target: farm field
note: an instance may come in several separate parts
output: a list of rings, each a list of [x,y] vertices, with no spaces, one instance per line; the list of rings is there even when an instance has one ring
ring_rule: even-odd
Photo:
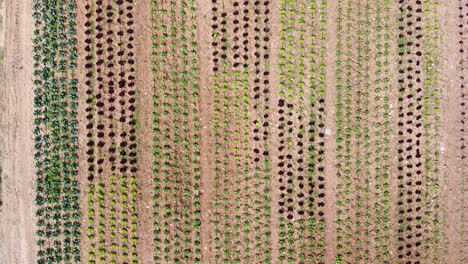
[[[468,263],[467,155],[466,90],[468,0],[411,0],[91,0],[0,0],[0,113],[0,264],[49,263],[318,263],[448,263]]]

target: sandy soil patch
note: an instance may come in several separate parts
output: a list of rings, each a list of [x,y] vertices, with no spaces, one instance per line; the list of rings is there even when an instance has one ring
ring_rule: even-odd
[[[33,96],[32,83],[32,33],[33,29],[32,4],[30,0],[8,0],[2,4],[2,13],[6,15],[6,19],[1,19],[2,27],[7,32],[0,43],[4,43],[4,63],[2,67],[0,81],[0,118],[1,170],[1,199],[3,203],[0,207],[0,236],[2,241],[0,245],[0,264],[12,264],[35,263],[35,250],[34,229],[35,225],[34,210],[34,174],[32,124],[32,100]]]

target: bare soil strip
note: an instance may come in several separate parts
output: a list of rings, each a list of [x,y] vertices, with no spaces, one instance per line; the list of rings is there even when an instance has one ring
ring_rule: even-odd
[[[5,40],[6,26],[5,19],[6,9],[5,0],[0,0],[0,65],[3,65],[4,59],[4,50]]]
[[[466,13],[468,1],[449,1],[448,3],[439,5],[439,10],[441,21],[441,48],[443,60],[441,66],[443,70],[441,86],[443,94],[442,107],[443,123],[446,133],[442,133],[443,137],[441,145],[443,175],[446,180],[443,186],[444,199],[447,199],[446,207],[442,208],[445,215],[443,224],[448,245],[446,254],[445,263],[465,263],[467,251],[466,244],[464,240],[464,230],[467,226],[464,216],[466,208],[463,208],[465,192],[464,179],[466,175],[466,150],[465,146],[466,131],[466,116],[462,113],[466,112],[466,105],[462,104],[466,102],[465,76],[467,42],[463,40],[467,33],[468,17]]]
[[[388,181],[390,193],[389,196],[390,206],[389,204],[390,229],[388,232],[391,240],[388,250],[390,264],[398,261],[398,242],[396,238],[398,233],[398,222],[397,218],[398,212],[398,188],[399,180],[397,176],[398,174],[398,157],[397,153],[398,145],[398,134],[393,131],[397,131],[399,118],[398,111],[398,98],[399,96],[397,88],[393,84],[398,83],[398,53],[399,49],[394,40],[398,38],[398,24],[397,19],[394,15],[399,13],[399,5],[395,2],[391,2],[388,7],[389,8],[388,13],[393,15],[388,18],[388,22],[386,31],[389,35],[387,40],[386,36],[383,38],[394,44],[388,47],[388,56],[389,60],[388,71],[389,84],[387,95],[389,99],[388,103],[390,108],[389,116],[390,130],[391,132],[389,136],[391,152],[389,156],[389,172],[390,178]]]
[[[5,78],[4,65],[3,61],[4,55],[4,51],[3,51],[5,43],[5,12],[6,11],[5,4],[3,0],[0,0],[0,66],[2,70],[0,72],[0,81],[2,90],[6,90],[4,86],[5,84]],[[0,209],[1,207],[3,202],[2,201],[2,171],[0,166]],[[0,141],[2,145],[4,143]],[[0,156],[1,154],[3,152],[0,152]],[[3,101],[2,104],[3,106]]]
[[[135,14],[139,14],[135,17],[135,30],[137,33],[135,38],[136,70],[136,87],[138,87],[136,113],[138,121],[137,125],[138,165],[139,175],[137,181],[139,188],[139,193],[137,201],[138,227],[138,235],[139,239],[137,249],[140,264],[153,263],[154,259],[154,239],[153,198],[154,194],[153,187],[153,163],[154,163],[152,134],[153,122],[153,78],[151,74],[151,55],[152,51],[150,15],[150,0],[138,0],[135,4]]]
[[[280,11],[280,5],[279,1],[272,1],[270,11],[271,30],[270,63],[270,84],[272,88],[270,96],[270,108],[273,110],[269,113],[272,120],[279,120],[279,115],[278,111],[275,111],[278,106],[279,97],[278,90],[272,87],[278,87],[279,83],[279,77],[280,71],[278,66],[279,62],[280,32],[281,28],[279,15]],[[275,227],[279,226],[279,222],[280,212],[279,214],[280,205],[279,207],[280,193],[276,190],[279,190],[280,184],[276,177],[272,177],[270,186],[271,190],[271,219],[270,223],[271,233],[271,256],[272,260],[279,260],[279,229]],[[271,156],[271,163],[273,166],[272,175],[277,175],[278,170],[276,165],[279,161],[277,154]],[[270,147],[273,151],[278,149],[279,145],[278,137],[272,136],[269,143]],[[278,134],[278,122],[272,122],[271,129],[271,133],[274,135]]]
[[[80,201],[85,201],[88,192],[88,188],[86,183],[88,170],[87,161],[88,160],[82,157],[86,157],[87,131],[86,124],[87,124],[85,107],[81,107],[86,104],[86,89],[85,85],[86,79],[86,72],[84,66],[86,62],[85,58],[87,54],[85,50],[86,44],[83,40],[86,39],[85,31],[86,13],[85,5],[87,1],[77,1],[77,16],[76,20],[77,30],[77,49],[78,53],[77,64],[78,65],[76,73],[78,81],[78,114],[77,118],[78,122],[78,158],[79,156],[78,177],[81,191],[80,194]],[[89,262],[88,257],[86,253],[88,250],[90,242],[87,238],[87,232],[81,232],[80,246],[81,260],[85,263]],[[86,216],[86,212],[87,206],[80,203],[82,218],[81,222],[82,226],[88,226],[88,220]]]
[[[32,77],[33,69],[32,40],[34,25],[32,15],[32,3],[28,0],[6,0],[4,4],[6,9],[4,23],[5,34],[4,51],[4,63],[1,70],[0,83],[0,121],[2,138],[0,142],[1,163],[0,168],[1,185],[0,226],[0,264],[12,264],[35,263],[37,250],[35,237],[36,221],[34,214],[36,207],[34,202],[35,192],[34,180],[35,176],[34,171],[32,125],[33,116],[32,111],[33,100]]]
[[[399,106],[398,113],[400,118],[399,123],[399,159],[398,170],[399,184],[398,188],[399,196],[399,213],[398,217],[399,233],[398,257],[400,261],[414,261],[425,262],[430,260],[437,262],[442,257],[441,250],[440,213],[441,209],[440,186],[442,182],[439,166],[440,156],[440,93],[438,73],[439,69],[439,50],[438,15],[433,1],[423,4],[419,1],[402,1],[400,5],[399,41]]]
[[[201,219],[202,223],[201,230],[202,256],[202,260],[206,263],[211,263],[213,255],[213,249],[211,240],[213,227],[211,202],[214,191],[213,187],[214,185],[214,152],[213,113],[213,74],[212,70],[213,66],[211,50],[212,37],[211,30],[211,19],[209,7],[211,0],[199,0],[196,7],[197,13],[197,33],[199,46],[198,53],[199,69],[200,83],[199,81],[200,93],[200,126],[201,142],[200,146],[201,156],[200,160],[201,172]]]

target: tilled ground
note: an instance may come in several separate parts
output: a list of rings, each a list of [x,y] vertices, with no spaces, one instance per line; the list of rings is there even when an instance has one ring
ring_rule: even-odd
[[[445,3],[434,0],[367,1],[355,0],[325,1],[151,0],[77,0],[77,33],[79,96],[79,173],[82,220],[80,252],[84,263],[465,263],[467,258],[466,165],[466,36],[468,1],[462,0]],[[16,181],[2,173],[0,196],[2,214],[13,216],[13,198],[4,194],[22,182],[32,182],[35,175],[14,169],[21,155],[2,155],[5,172],[14,174]],[[10,133],[31,129],[26,124],[34,110],[24,102],[14,103],[4,95],[8,112],[23,118],[6,126],[6,141],[15,142]],[[9,243],[0,257],[0,263],[30,263],[32,256],[19,257],[13,246],[24,247],[27,254],[33,246],[33,227],[21,232],[21,243]],[[20,79],[14,60],[24,60],[25,50],[5,56],[13,77],[6,85],[21,85],[18,94],[26,94],[27,81]],[[16,26],[7,40],[22,40],[27,34]],[[25,142],[16,145],[32,160],[32,147]],[[34,205],[28,213],[16,218],[33,222]],[[19,200],[31,202],[23,188],[19,188]],[[10,110],[19,106],[24,116]],[[19,203],[19,213],[26,212],[24,204]],[[9,154],[14,146],[3,143]],[[30,160],[25,158],[22,162],[28,168]]]

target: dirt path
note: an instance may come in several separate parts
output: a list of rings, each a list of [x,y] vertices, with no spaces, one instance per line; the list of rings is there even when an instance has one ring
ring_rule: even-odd
[[[464,111],[462,105],[463,100],[461,96],[463,92],[461,76],[463,76],[461,55],[459,49],[466,48],[466,44],[459,43],[462,37],[458,34],[464,30],[457,26],[464,22],[465,27],[467,19],[459,16],[463,10],[459,10],[459,5],[468,1],[449,1],[450,3],[440,5],[440,25],[443,33],[441,37],[442,47],[443,53],[441,65],[444,73],[442,79],[444,112],[443,127],[448,128],[447,133],[445,133],[442,146],[447,152],[442,151],[443,156],[442,163],[445,172],[444,177],[448,180],[444,184],[444,193],[450,193],[447,197],[447,207],[444,212],[445,214],[446,235],[448,239],[448,249],[446,263],[464,263],[463,256],[460,252],[466,252],[465,244],[463,241],[463,228],[467,226],[466,220],[463,216],[463,183],[463,178],[466,177],[466,164],[461,157],[463,154],[463,130],[462,132],[464,116],[460,114]],[[466,27],[463,33],[466,34]]]
[[[85,76],[86,72],[84,66],[86,62],[85,59],[86,54],[85,49],[85,29],[84,24],[86,20],[85,17],[86,11],[84,7],[86,3],[85,1],[78,1],[77,6],[77,37],[79,41],[77,42],[78,58],[77,64],[79,65],[77,72],[78,84],[78,93],[79,99],[78,104],[79,106],[86,105],[86,93],[85,95],[86,88],[84,84],[86,80]],[[86,113],[84,107],[79,107],[78,110],[78,146],[78,156],[81,157],[86,157],[86,145],[87,141],[86,134]],[[87,172],[87,160],[84,158],[79,158],[78,174],[78,178],[80,181],[80,200],[82,201],[86,200],[87,190],[88,188],[85,181]],[[82,232],[81,242],[80,244],[81,260],[85,263],[88,259],[86,253],[89,247],[90,242],[87,238],[86,232]],[[82,226],[88,225],[88,219],[83,216]],[[86,212],[87,208],[86,206],[81,205],[82,215]]]
[[[199,0],[197,10],[197,26],[198,30],[197,32],[199,44],[199,55],[200,80],[199,84],[200,90],[200,116],[201,142],[200,146],[201,152],[201,157],[200,161],[201,169],[201,217],[202,221],[201,232],[202,254],[202,260],[208,260],[212,259],[213,251],[211,244],[211,234],[214,227],[211,221],[212,213],[210,204],[213,196],[214,176],[214,163],[213,126],[212,119],[213,121],[213,85],[212,72],[213,64],[211,60],[211,54],[208,52],[203,52],[210,49],[212,39],[210,26],[211,22],[210,10],[206,7],[210,5],[210,0]]]
[[[327,72],[326,85],[328,87],[326,94],[327,114],[325,124],[326,129],[325,138],[325,174],[327,174],[325,188],[325,204],[324,213],[326,221],[325,252],[325,263],[334,263],[336,259],[336,245],[337,247],[336,239],[337,235],[336,230],[336,187],[337,183],[336,154],[336,118],[335,120],[336,111],[335,107],[336,103],[336,83],[335,79],[336,65],[336,42],[332,39],[337,33],[337,1],[331,1],[327,6],[327,28],[328,42],[325,44],[327,52],[326,59],[326,74]]]
[[[137,211],[139,218],[138,226],[139,242],[137,250],[141,263],[152,263],[154,251],[154,236],[152,231],[153,223],[153,176],[153,165],[154,159],[152,145],[152,139],[153,107],[153,103],[152,99],[153,93],[153,77],[151,74],[151,34],[150,13],[148,9],[150,5],[149,0],[136,1],[135,8],[136,14],[139,14],[135,18],[136,26],[135,30],[140,33],[136,35],[136,86],[138,87],[137,100],[137,114],[139,122],[139,128],[137,129],[138,149],[138,169],[139,167],[138,178],[139,194],[137,204]]]
[[[0,207],[0,236],[2,241],[0,245],[0,264],[12,264],[35,263],[35,253],[36,249],[34,235],[35,229],[34,206],[34,174],[32,124],[32,100],[33,96],[32,83],[32,34],[34,26],[32,16],[31,0],[6,0],[6,19],[3,28],[6,29],[4,61],[0,79],[0,99],[1,149],[1,199],[3,203]]]

